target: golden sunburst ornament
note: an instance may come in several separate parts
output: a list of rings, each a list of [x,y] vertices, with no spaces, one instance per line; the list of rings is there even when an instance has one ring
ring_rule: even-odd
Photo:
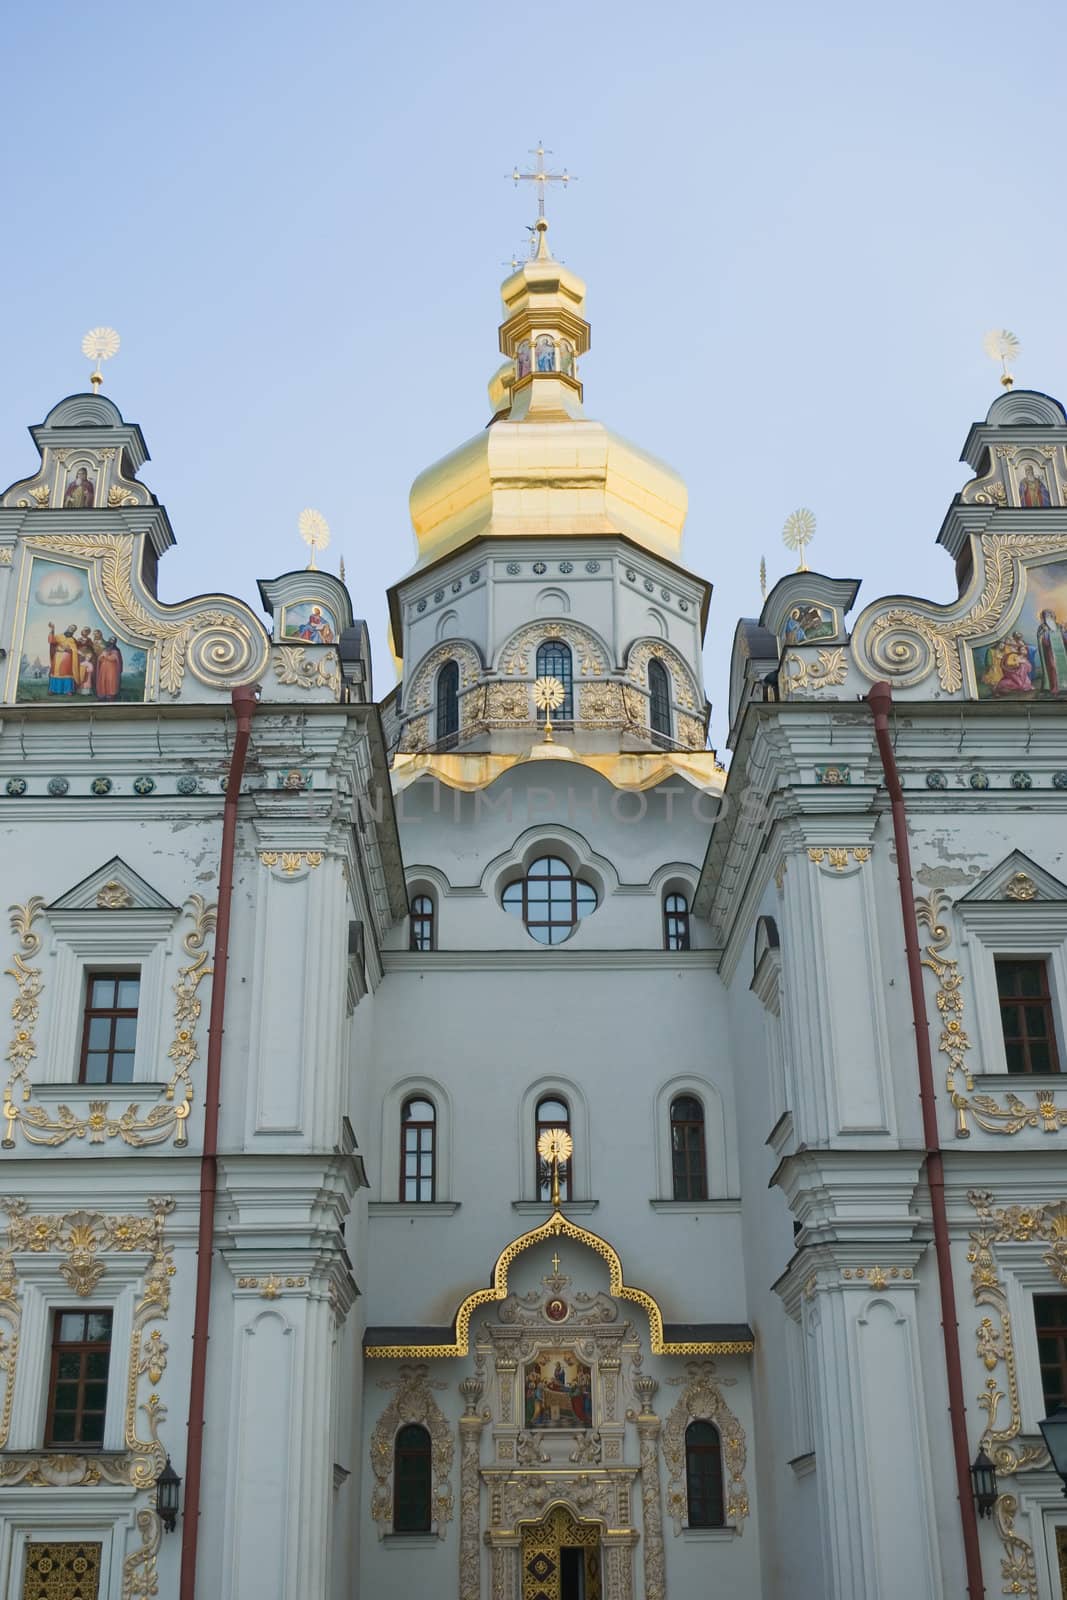
[[[554,1209],[558,1210],[560,1206],[560,1167],[569,1160],[573,1152],[573,1141],[571,1135],[564,1128],[547,1128],[538,1138],[537,1147],[539,1158],[551,1167],[551,1203]]]
[[[563,683],[556,677],[544,676],[536,679],[533,687],[535,706],[546,713],[544,727],[544,741],[553,742],[553,734],[551,720],[551,712],[564,704],[566,693]]]
[[[117,331],[107,326],[100,326],[87,332],[83,338],[81,348],[85,357],[94,363],[94,369],[90,376],[90,381],[93,387],[94,393],[98,392],[103,380],[100,364],[114,356],[120,348],[120,337]]]
[[[327,547],[330,541],[330,531],[328,523],[322,513],[316,509],[306,508],[300,513],[298,524],[301,537],[310,548],[311,556],[308,565],[308,570],[317,570],[316,554]]]
[[[1020,350],[1020,343],[1015,334],[1006,329],[988,331],[983,338],[983,348],[992,361],[1000,361],[1002,372],[1000,383],[1006,389],[1013,387],[1014,379],[1008,368],[1017,361]]]
[[[816,519],[814,514],[809,508],[798,508],[787,516],[782,532],[782,540],[786,547],[799,553],[798,571],[809,571],[805,559],[805,549],[815,535]]]

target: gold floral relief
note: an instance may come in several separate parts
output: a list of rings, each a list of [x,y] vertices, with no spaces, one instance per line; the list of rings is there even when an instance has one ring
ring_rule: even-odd
[[[25,1550],[21,1600],[98,1600],[101,1571],[102,1545],[98,1542],[34,1542],[26,1543]]]
[[[45,902],[39,896],[11,909],[11,927],[21,944],[6,975],[14,977],[19,992],[11,1011],[18,1027],[7,1057],[13,1068],[5,1085],[2,1115],[6,1126],[0,1149],[15,1149],[17,1129],[30,1144],[57,1147],[76,1137],[93,1146],[117,1137],[133,1148],[161,1143],[173,1135],[176,1148],[188,1145],[187,1124],[193,1100],[191,1069],[200,1056],[195,1032],[202,1012],[199,984],[212,973],[204,946],[207,935],[215,927],[217,908],[195,892],[184,907],[192,925],[183,937],[183,949],[193,959],[180,968],[175,988],[174,1035],[167,1054],[175,1067],[159,1101],[142,1117],[136,1102],[114,1117],[107,1100],[90,1100],[88,1116],[79,1116],[67,1105],[59,1104],[54,1118],[32,1101],[32,1089],[26,1068],[37,1052],[33,1032],[38,1016],[42,985],[40,968],[29,967],[22,957],[38,953],[41,941],[33,926]]]
[[[453,1514],[453,1493],[450,1477],[454,1454],[454,1431],[441,1410],[432,1391],[446,1389],[446,1384],[430,1379],[425,1364],[401,1366],[396,1378],[382,1380],[379,1386],[395,1393],[375,1425],[370,1442],[371,1465],[375,1481],[372,1491],[371,1512],[381,1537],[393,1527],[394,1446],[397,1433],[404,1424],[420,1424],[430,1435],[433,1479],[432,1522],[438,1537],[442,1539]]]
[[[549,640],[559,639],[569,646],[576,655],[580,674],[585,677],[598,677],[609,671],[609,662],[603,645],[592,631],[578,623],[547,620],[525,626],[509,639],[501,652],[499,670],[506,676],[528,676],[532,654],[536,647]]]
[[[627,674],[631,682],[642,687],[647,686],[649,661],[658,659],[669,670],[673,701],[691,713],[696,709],[700,698],[699,687],[692,673],[681,654],[671,646],[661,641],[640,641],[630,651],[626,660]]]
[[[339,698],[341,686],[341,673],[337,654],[332,650],[319,657],[308,658],[306,649],[299,646],[283,645],[275,648],[272,653],[274,671],[279,683],[304,689],[325,688]]]
[[[688,1363],[687,1376],[668,1380],[671,1384],[684,1385],[683,1391],[662,1427],[662,1450],[668,1473],[666,1504],[677,1537],[688,1523],[686,1488],[685,1434],[691,1421],[700,1420],[711,1422],[719,1432],[727,1481],[724,1512],[727,1525],[735,1526],[739,1534],[750,1509],[744,1474],[747,1452],[745,1435],[740,1423],[726,1403],[722,1389],[733,1384],[734,1380],[718,1378],[713,1361]]]
[[[794,693],[817,691],[827,688],[839,686],[845,682],[847,675],[847,662],[845,652],[842,648],[831,649],[819,648],[814,659],[802,655],[795,650],[787,652],[783,659],[779,681],[780,692],[784,698]]]
[[[169,1311],[171,1279],[175,1272],[172,1249],[165,1237],[166,1223],[176,1204],[171,1198],[150,1198],[148,1215],[121,1215],[84,1211],[61,1214],[31,1214],[26,1201],[16,1197],[4,1202],[9,1227],[0,1257],[0,1316],[12,1332],[0,1341],[0,1369],[5,1375],[5,1399],[0,1415],[0,1449],[7,1441],[15,1376],[21,1308],[18,1297],[16,1258],[21,1253],[60,1255],[59,1271],[77,1296],[91,1299],[107,1268],[100,1254],[145,1252],[149,1258],[141,1283],[141,1295],[134,1308],[129,1356],[124,1425],[125,1455],[7,1453],[0,1463],[0,1486],[68,1487],[104,1482],[152,1488],[168,1455],[157,1434],[167,1412],[155,1389],[167,1366],[168,1347],[159,1328],[148,1330],[150,1324],[164,1321]],[[139,1404],[139,1384],[146,1376],[153,1389]],[[146,1437],[138,1432],[138,1414],[146,1417]]]

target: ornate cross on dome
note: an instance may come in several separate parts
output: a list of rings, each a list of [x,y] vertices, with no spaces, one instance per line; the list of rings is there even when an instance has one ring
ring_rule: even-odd
[[[537,157],[537,168],[531,172],[520,172],[516,164],[511,176],[517,188],[520,181],[530,181],[538,184],[538,218],[543,221],[545,213],[545,188],[548,183],[559,182],[565,186],[576,179],[564,168],[561,173],[553,173],[546,170],[544,159],[546,155],[553,153],[545,149],[540,140],[537,148],[529,152]]]

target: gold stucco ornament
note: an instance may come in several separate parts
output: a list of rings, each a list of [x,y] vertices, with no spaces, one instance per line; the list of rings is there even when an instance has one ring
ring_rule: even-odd
[[[565,688],[561,681],[555,677],[544,676],[536,679],[534,683],[534,701],[539,710],[545,710],[544,736],[545,742],[552,742],[553,736],[550,712],[563,705],[565,698]]]

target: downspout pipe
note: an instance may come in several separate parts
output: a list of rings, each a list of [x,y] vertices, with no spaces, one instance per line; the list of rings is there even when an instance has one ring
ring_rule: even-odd
[[[985,1595],[976,1511],[971,1480],[958,1323],[945,1196],[943,1158],[938,1129],[933,1062],[921,961],[919,927],[916,913],[905,800],[890,734],[889,717],[892,707],[892,690],[888,682],[877,682],[865,696],[874,716],[875,734],[890,801],[917,1059],[927,1182],[930,1196],[949,1402],[949,1415],[967,1575],[967,1593],[971,1600],[982,1600]]]
[[[252,685],[233,689],[231,698],[236,720],[236,731],[226,783],[219,870],[216,932],[207,1049],[203,1142],[200,1169],[197,1270],[188,1425],[185,1498],[179,1600],[195,1600],[202,1472],[208,1332],[209,1327],[218,1160],[218,1129],[221,1094],[221,1073],[238,803],[258,693]]]

